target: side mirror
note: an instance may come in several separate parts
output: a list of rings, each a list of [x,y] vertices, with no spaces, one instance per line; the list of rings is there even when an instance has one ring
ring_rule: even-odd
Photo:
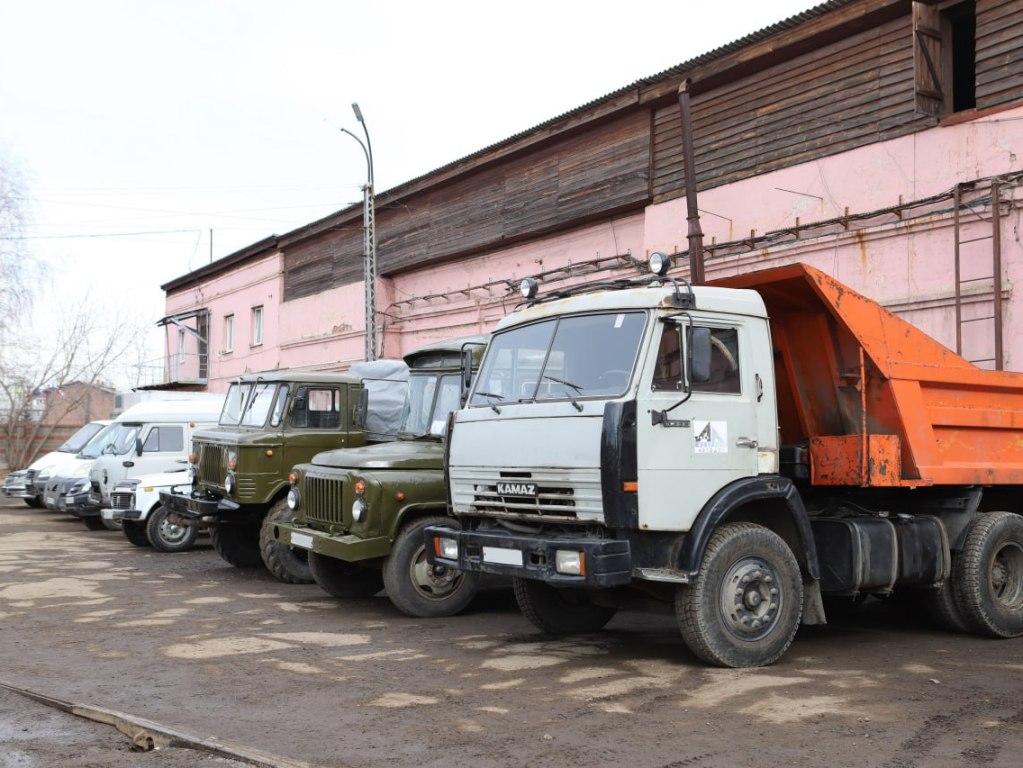
[[[357,403],[353,413],[353,426],[360,431],[365,429],[369,405],[369,390],[364,387],[360,391]]]
[[[473,368],[473,346],[463,346],[461,353],[461,383],[460,406],[464,406],[467,401],[473,378],[472,374]]]
[[[711,377],[711,333],[709,328],[701,327],[690,327],[688,331],[687,360],[689,371],[688,382],[700,384],[708,382]]]
[[[137,456],[141,457],[143,454],[143,443],[141,437],[136,437],[135,442],[135,452]]]

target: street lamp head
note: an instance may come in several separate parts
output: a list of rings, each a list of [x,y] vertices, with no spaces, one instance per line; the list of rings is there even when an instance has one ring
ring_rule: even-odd
[[[352,108],[356,118],[360,123],[364,122],[363,116],[360,108],[357,102],[352,102]]]

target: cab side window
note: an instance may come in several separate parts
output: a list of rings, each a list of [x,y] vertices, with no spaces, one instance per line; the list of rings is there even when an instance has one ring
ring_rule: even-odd
[[[143,445],[143,453],[180,452],[184,450],[184,441],[183,426],[157,426],[150,430]]]
[[[300,387],[295,395],[289,423],[292,427],[303,428],[323,428],[338,429],[341,423],[340,414],[341,399],[338,390],[326,388]]]
[[[738,338],[738,329],[711,328],[711,356],[710,379],[705,382],[693,382],[692,391],[725,394],[741,394],[741,389]],[[671,325],[664,325],[656,359],[652,385],[654,390],[681,391],[682,385],[681,332]]]

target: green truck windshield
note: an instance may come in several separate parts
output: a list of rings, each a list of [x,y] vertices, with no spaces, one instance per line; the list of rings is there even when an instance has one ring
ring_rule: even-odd
[[[409,379],[409,386],[400,429],[401,434],[413,436],[422,436],[427,434],[442,435],[445,428],[448,414],[459,407],[460,387],[460,378],[459,374],[433,375],[412,374]]]

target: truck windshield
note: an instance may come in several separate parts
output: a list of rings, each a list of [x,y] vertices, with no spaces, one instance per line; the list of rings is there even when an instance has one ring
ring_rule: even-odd
[[[446,425],[448,414],[459,407],[460,387],[460,377],[456,374],[449,374],[441,376],[414,374],[409,377],[409,386],[401,423],[400,434],[407,436],[421,437],[430,434],[437,436],[443,435]]]
[[[90,422],[82,427],[77,431],[64,443],[56,450],[60,452],[76,454],[85,448],[88,443],[104,426],[97,422]]]
[[[245,406],[241,419],[241,424],[245,426],[259,427],[265,425],[278,385],[263,383],[255,385],[250,398]]]
[[[231,426],[238,425],[241,419],[246,400],[251,388],[251,384],[232,384],[227,393],[219,422],[220,425]]]
[[[632,311],[572,316],[552,319],[512,329],[495,335],[488,349],[470,401],[471,406],[486,406],[500,403],[619,396],[625,392],[631,379],[646,319],[643,311]]]

